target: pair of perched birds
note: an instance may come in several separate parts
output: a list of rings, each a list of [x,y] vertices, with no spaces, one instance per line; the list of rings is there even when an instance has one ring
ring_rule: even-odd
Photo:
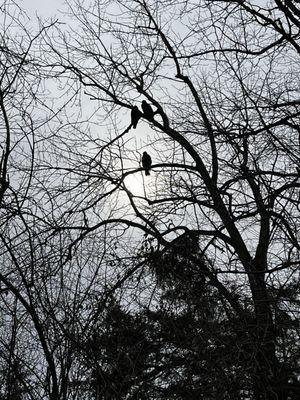
[[[144,115],[145,118],[149,120],[153,120],[154,118],[154,112],[150,104],[143,100],[142,103],[142,107],[143,113],[141,113],[141,112],[137,106],[135,106],[132,108],[131,115],[131,124],[134,129],[136,129],[139,119]]]
[[[142,105],[143,115],[137,106],[133,106],[131,113],[131,123],[133,128],[136,129],[139,119],[144,115],[145,118],[149,120],[153,120],[154,118],[154,112],[150,104],[144,100],[142,101]],[[142,165],[145,171],[145,175],[150,175],[150,171],[152,163],[152,160],[150,155],[145,151],[143,152],[142,161]]]

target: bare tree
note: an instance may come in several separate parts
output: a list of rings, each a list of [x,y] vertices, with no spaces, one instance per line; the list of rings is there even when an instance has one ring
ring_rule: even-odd
[[[0,256],[1,260],[0,281],[1,339],[0,344],[1,385],[0,396],[6,399],[59,399],[62,385],[60,375],[65,376],[64,364],[58,356],[57,345],[61,340],[58,328],[65,317],[62,312],[63,303],[54,311],[54,303],[65,294],[62,275],[57,273],[68,254],[68,247],[62,244],[55,221],[62,213],[57,207],[54,193],[59,190],[58,181],[47,165],[55,166],[54,156],[56,143],[55,138],[56,127],[59,121],[59,113],[67,105],[70,98],[65,98],[61,101],[57,100],[49,82],[52,78],[51,71],[43,69],[39,59],[40,51],[45,33],[50,31],[57,22],[53,21],[43,24],[39,20],[33,28],[28,17],[14,1],[5,1],[1,4],[0,69],[0,161]],[[68,345],[68,337],[64,340]]]
[[[253,363],[252,367],[253,399],[288,399],[288,392],[299,391],[299,387],[289,383],[298,375],[296,370],[290,371],[283,357],[284,344],[279,342],[278,330],[274,319],[277,312],[289,312],[292,303],[284,304],[284,291],[298,278],[299,254],[299,105],[297,80],[298,70],[298,43],[300,10],[297,4],[278,1],[254,3],[243,1],[219,1],[181,2],[172,0],[162,2],[138,0],[128,1],[97,1],[91,3],[69,2],[70,11],[76,22],[76,29],[56,40],[49,41],[54,61],[71,81],[80,83],[84,92],[83,97],[99,107],[99,114],[92,121],[104,124],[103,133],[99,133],[99,151],[91,163],[87,180],[97,176],[110,185],[103,199],[111,205],[109,214],[94,215],[77,240],[81,241],[95,231],[115,224],[140,230],[155,238],[158,246],[171,246],[175,236],[191,230],[196,231],[202,252],[212,262],[203,269],[205,276],[244,325],[245,331],[251,340]],[[131,190],[126,183],[129,176],[140,176],[140,166],[136,154],[141,154],[145,147],[151,148],[153,177],[145,184],[143,194]],[[135,131],[131,131],[130,111],[137,106],[142,110],[141,101],[146,99],[154,111],[153,120],[142,114]],[[246,308],[227,284],[228,279],[239,281],[251,295],[252,305]],[[97,207],[97,198],[93,203],[91,193],[85,192],[93,209]]]
[[[0,66],[1,155],[0,170],[0,280],[1,338],[0,342],[1,394],[3,398],[49,399],[91,398],[91,382],[95,398],[156,398],[171,395],[178,399],[181,388],[197,375],[207,380],[202,385],[192,384],[194,396],[219,395],[223,398],[296,399],[299,393],[299,324],[299,227],[300,147],[298,82],[299,24],[300,8],[296,2],[198,1],[95,0],[91,2],[69,0],[69,26],[53,20],[30,29],[28,18],[12,0],[1,5],[2,23]],[[228,378],[234,386],[245,370],[245,388],[238,386],[231,392],[218,392]],[[144,175],[142,155],[145,151],[152,155],[151,176]],[[181,329],[187,336],[181,348],[179,340],[171,353],[169,346]],[[188,318],[173,311],[192,305],[195,313]],[[207,327],[202,305],[217,317]],[[144,353],[126,370],[126,361],[135,357],[137,349]],[[178,327],[171,332],[163,329],[164,319]],[[152,337],[161,344],[153,347],[149,332],[158,326]],[[193,335],[203,335],[197,346],[192,346]],[[180,382],[176,377],[181,369],[188,374]],[[191,333],[187,332],[184,321],[191,323]],[[164,359],[154,355],[165,350]],[[183,358],[187,353],[191,366]],[[159,306],[165,314],[154,311]],[[134,336],[130,342],[125,332]],[[199,363],[208,369],[199,370]]]

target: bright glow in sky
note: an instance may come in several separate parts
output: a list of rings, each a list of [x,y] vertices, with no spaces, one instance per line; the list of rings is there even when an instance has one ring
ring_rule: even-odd
[[[125,180],[125,184],[127,188],[133,195],[142,197],[146,195],[146,193],[150,190],[146,190],[148,185],[148,183],[150,180],[148,176],[145,180],[144,173],[142,172],[137,172],[139,173],[132,174],[126,177]]]

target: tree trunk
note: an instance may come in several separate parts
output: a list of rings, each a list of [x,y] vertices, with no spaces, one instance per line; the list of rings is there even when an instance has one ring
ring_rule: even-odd
[[[255,356],[254,360],[255,364],[253,371],[253,377],[255,400],[287,400],[286,383],[286,376],[283,376],[284,372],[280,368],[276,353],[275,343],[276,341],[276,332],[274,328],[270,303],[263,274],[256,274],[253,279],[253,286],[252,293],[255,307],[256,325],[252,332],[253,338],[253,348]]]

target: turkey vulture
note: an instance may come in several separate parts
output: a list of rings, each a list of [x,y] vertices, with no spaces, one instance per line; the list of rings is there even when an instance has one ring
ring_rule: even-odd
[[[144,100],[142,102],[142,109],[144,113],[144,115],[147,119],[152,120],[153,120],[154,116],[154,112],[150,104],[148,103]]]
[[[137,106],[135,106],[132,108],[131,115],[131,123],[134,129],[136,129],[137,124],[142,114],[141,113]]]
[[[152,163],[152,160],[150,155],[145,151],[143,152],[142,161],[142,165],[145,171],[145,175],[150,175],[150,171]]]

